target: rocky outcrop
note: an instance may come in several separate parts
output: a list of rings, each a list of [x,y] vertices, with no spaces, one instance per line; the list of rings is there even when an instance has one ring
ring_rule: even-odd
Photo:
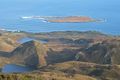
[[[102,64],[120,64],[119,60],[120,62],[120,52],[119,54],[120,50],[120,40],[107,40],[109,41],[104,41],[101,43],[96,44],[84,50],[76,55],[76,59],[80,61],[84,61],[97,63]]]
[[[12,52],[12,55],[10,59],[11,59],[13,63],[22,64],[24,64],[28,66],[43,66],[47,65],[46,59],[47,55],[47,48],[42,44],[37,41],[31,41],[27,42],[23,44],[22,44],[18,47]]]
[[[1,59],[0,63],[3,67],[6,64],[18,64],[30,66],[35,67],[41,66],[45,66],[51,64],[63,62],[68,61],[74,60],[74,57],[79,50],[65,49],[62,51],[53,51],[52,49],[48,49],[44,44],[42,44],[38,41],[31,41],[24,43],[20,45],[14,50],[10,53],[6,53],[4,52],[0,53],[0,61]]]
[[[46,61],[47,55],[47,49],[44,45],[37,41],[30,41],[25,43],[24,43],[19,46],[14,50],[11,52],[4,52],[0,51],[0,67],[1,67],[7,64],[17,64],[29,66],[34,67],[43,66],[47,65],[47,59]]]

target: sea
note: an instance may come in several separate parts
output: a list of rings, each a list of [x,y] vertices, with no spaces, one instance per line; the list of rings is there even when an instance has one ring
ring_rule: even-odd
[[[120,35],[120,0],[80,0],[0,0],[0,29],[14,30],[18,30],[30,32],[34,32],[34,33],[39,32],[43,32],[60,31],[97,31],[102,32],[108,34],[116,35]],[[40,20],[36,19],[22,19],[22,17],[26,17],[29,16],[87,16],[96,19],[103,19],[106,21],[102,22],[97,22],[79,23],[52,23],[44,22]]]

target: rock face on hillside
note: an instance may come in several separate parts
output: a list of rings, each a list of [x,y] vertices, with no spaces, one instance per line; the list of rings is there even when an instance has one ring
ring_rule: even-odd
[[[88,48],[81,52],[76,55],[76,59],[80,61],[84,61],[97,63],[104,64],[120,64],[120,41],[118,40],[112,40],[110,41],[105,41],[101,43],[96,44]]]
[[[44,66],[48,63],[46,62],[47,52],[47,48],[42,44],[36,41],[31,41],[27,42],[23,44],[22,44],[18,47],[12,52],[12,56],[11,59],[13,63],[24,64],[28,66]]]

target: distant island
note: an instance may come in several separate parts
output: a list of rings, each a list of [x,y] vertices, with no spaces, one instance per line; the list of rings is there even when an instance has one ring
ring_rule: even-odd
[[[38,19],[43,21],[44,22],[60,23],[76,23],[89,22],[102,22],[105,20],[96,19],[90,18],[92,17],[82,16],[43,16],[45,17],[41,16],[30,16],[28,17],[22,17],[22,19]]]

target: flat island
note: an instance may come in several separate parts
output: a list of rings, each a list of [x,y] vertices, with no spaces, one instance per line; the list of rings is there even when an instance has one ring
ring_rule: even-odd
[[[86,22],[94,22],[99,21],[94,19],[93,18],[81,16],[69,16],[67,17],[61,17],[50,19],[46,20],[49,22],[55,22],[60,23],[64,23],[68,22],[69,23],[73,23]]]
[[[22,19],[38,19],[44,21],[42,22],[46,22],[59,23],[76,23],[89,22],[100,22],[103,20],[94,19],[90,17],[84,16],[31,16],[29,17],[22,17]]]

